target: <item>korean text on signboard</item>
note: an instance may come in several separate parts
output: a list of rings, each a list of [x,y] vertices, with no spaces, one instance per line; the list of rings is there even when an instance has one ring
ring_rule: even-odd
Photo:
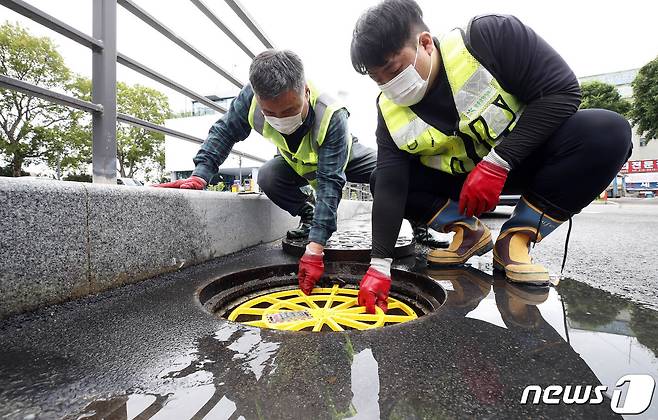
[[[641,160],[629,161],[624,164],[619,172],[626,173],[639,173],[654,172],[658,172],[658,159],[650,159],[648,160]]]

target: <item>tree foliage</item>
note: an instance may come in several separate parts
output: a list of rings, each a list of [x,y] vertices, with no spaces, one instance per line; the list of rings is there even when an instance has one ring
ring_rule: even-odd
[[[616,112],[627,117],[631,106],[628,100],[623,99],[614,85],[597,81],[583,83],[581,87],[582,97],[580,108],[583,109],[596,108],[605,109]]]
[[[13,169],[12,166],[8,165],[9,166],[3,166],[5,167],[0,166],[0,177],[13,177],[14,175]],[[29,174],[28,172],[22,171],[21,172],[19,176],[28,176]]]
[[[129,125],[125,124],[117,124],[117,168],[121,177],[133,177],[138,170],[146,172],[147,176],[152,172],[160,172],[164,166],[164,135]],[[139,85],[129,85],[122,82],[117,82],[117,109],[119,113],[124,113],[162,126],[171,113],[166,95],[154,89]],[[84,100],[91,100],[91,80],[79,78],[74,82],[74,89],[78,97]],[[86,128],[90,130],[90,120],[87,118]]]
[[[21,93],[6,89],[0,89],[0,158],[8,163],[14,176],[21,176],[24,165],[34,163],[45,163],[56,172],[58,178],[64,173],[85,173],[92,156],[91,114],[58,105]],[[19,25],[5,23],[0,28],[0,73],[48,89],[72,95],[91,102],[92,83],[89,79],[73,76],[52,41],[45,37],[34,37]],[[117,169],[122,177],[134,177],[137,171],[143,171],[147,178],[160,178],[164,164],[164,135],[127,125],[117,123]],[[117,86],[117,111],[160,125],[170,116],[170,110],[167,97],[157,90],[139,85],[132,86],[119,82]]]
[[[631,112],[631,120],[636,127],[638,132],[648,140],[654,139],[658,138],[658,57],[639,69],[638,74],[632,84],[633,90],[633,102]]]
[[[117,128],[118,158],[119,171],[122,176],[132,177],[139,168],[148,172],[152,169],[159,169],[164,168],[165,159],[164,152],[164,135],[147,130],[124,124],[119,124]],[[129,86],[120,82],[117,86],[118,108],[119,112],[131,115],[162,126],[171,113],[166,95],[154,89],[138,85]]]
[[[70,162],[73,158],[73,154],[66,155],[70,148],[62,146],[66,142],[67,131],[73,127],[72,123],[77,117],[78,112],[26,94],[6,89],[0,89],[0,155],[12,168],[12,176],[20,176],[24,165],[28,163],[53,162],[57,156],[68,156]],[[0,26],[0,74],[56,91],[65,92],[71,78],[71,74],[50,38],[31,36],[22,26],[6,23]],[[56,155],[57,150],[61,151],[61,155]]]

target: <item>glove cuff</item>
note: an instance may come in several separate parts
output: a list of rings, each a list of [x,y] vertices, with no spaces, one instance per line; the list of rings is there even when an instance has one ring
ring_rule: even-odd
[[[484,162],[487,162],[502,168],[506,170],[505,171],[509,172],[511,169],[511,165],[508,163],[501,157],[495,152],[495,149],[491,149],[491,150],[483,159]]]
[[[315,252],[310,248],[309,247],[308,243],[305,249],[305,255],[318,256],[322,257],[324,256],[324,252],[319,253]]]
[[[391,270],[392,258],[378,258],[372,257],[370,264],[370,269],[374,269],[379,273],[389,278],[391,277]]]

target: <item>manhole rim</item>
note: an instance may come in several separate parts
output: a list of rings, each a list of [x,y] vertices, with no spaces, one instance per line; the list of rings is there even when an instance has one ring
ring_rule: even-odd
[[[229,277],[244,275],[248,273],[259,273],[268,272],[272,274],[268,277],[273,277],[275,272],[286,271],[286,275],[296,275],[298,265],[294,263],[287,263],[283,264],[270,264],[251,267],[246,269],[229,271],[214,277],[200,285],[195,292],[195,300],[203,312],[214,319],[222,322],[236,325],[248,329],[255,329],[280,334],[336,334],[373,333],[385,329],[389,331],[395,328],[403,328],[408,325],[412,326],[420,322],[424,322],[443,315],[448,292],[440,283],[431,277],[420,273],[399,268],[391,268],[394,279],[392,284],[396,285],[395,277],[404,276],[421,279],[434,289],[440,291],[440,299],[435,296],[430,298],[438,302],[438,306],[426,313],[418,314],[417,318],[401,323],[365,330],[347,329],[343,331],[291,331],[250,326],[243,323],[229,320],[224,316],[219,315],[207,307],[206,303],[219,293],[208,291]],[[360,270],[364,275],[369,265],[358,262],[340,263],[344,267],[346,263],[353,270]],[[329,262],[324,265],[329,269],[338,262]],[[329,270],[331,275],[339,275],[342,273],[336,273]],[[401,295],[396,291],[392,291],[391,295]],[[410,301],[413,297],[407,296],[405,300]],[[359,275],[353,273],[343,275]],[[231,290],[229,285],[225,290]],[[293,282],[287,286],[294,286]],[[259,277],[253,280],[260,280]]]

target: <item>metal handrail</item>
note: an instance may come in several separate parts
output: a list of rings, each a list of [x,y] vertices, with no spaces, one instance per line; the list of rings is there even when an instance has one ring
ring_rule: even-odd
[[[130,0],[116,0],[118,4],[169,39],[222,76],[237,87],[242,88],[245,84],[208,57],[196,49],[188,42],[179,36],[144,10]]]
[[[0,5],[4,6],[64,36],[88,48],[102,50],[103,48],[103,42],[92,37],[76,29],[52,16],[29,4],[21,0],[0,0]]]
[[[184,86],[127,56],[116,51],[116,5],[118,4],[205,64],[238,88],[245,86],[241,81],[130,0],[93,0],[93,37],[84,33],[22,0],[0,0],[0,4],[88,48],[93,51],[92,91],[93,103],[47,89],[0,74],[0,87],[7,88],[80,110],[93,113],[93,166],[94,182],[114,182],[116,175],[115,163],[116,157],[116,122],[118,121],[196,143],[203,143],[203,139],[122,113],[116,113],[116,63],[123,65],[221,113],[227,112],[224,107],[211,101],[204,96]],[[237,0],[225,0],[228,5],[262,43],[270,49],[274,45]],[[200,0],[190,1],[251,58],[256,55]],[[231,154],[261,162],[266,162],[262,158],[232,149]]]
[[[198,144],[203,144],[204,139],[194,136],[166,127],[149,122],[127,114],[119,113],[117,115],[117,120],[142,128],[168,135]],[[231,154],[263,163],[267,161],[262,158],[236,150],[232,150]]]
[[[256,24],[255,20],[251,17],[243,6],[236,0],[224,0],[227,4],[263,44],[268,48],[274,48],[274,45],[261,28]]]
[[[200,0],[189,0],[205,15],[226,35],[240,48],[252,59],[255,57],[255,54],[239,39],[235,33],[228,28],[221,20],[221,19],[217,16],[209,9],[207,5]]]
[[[52,102],[78,109],[84,111],[102,113],[104,109],[102,105],[78,99],[74,97],[59,93],[4,75],[0,75],[0,87],[3,87],[24,93],[37,97],[48,100]]]
[[[178,92],[190,98],[202,103],[208,107],[213,109],[221,113],[225,113],[227,110],[223,106],[219,105],[203,96],[183,86],[150,68],[123,54],[117,52],[117,62],[135,71],[177,91]]]

